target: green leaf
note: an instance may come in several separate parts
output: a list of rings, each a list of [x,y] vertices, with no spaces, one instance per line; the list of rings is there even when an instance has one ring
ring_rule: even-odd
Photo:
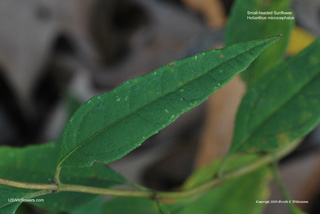
[[[145,140],[176,120],[178,116],[205,101],[212,93],[220,88],[233,78],[238,73],[247,68],[252,61],[269,45],[279,39],[274,37],[265,39],[236,44],[220,50],[213,50],[182,60],[164,66],[149,74],[127,81],[112,91],[92,98],[77,110],[68,123],[61,141],[61,151],[59,159],[58,170],[62,167],[81,166],[89,166],[96,160],[106,163],[119,159],[140,145]]]
[[[17,192],[4,189],[0,186],[0,213],[3,214],[14,214],[17,208],[20,206],[21,202],[15,202],[15,203],[7,201],[10,200],[12,198],[21,198],[25,196],[27,194],[22,192]]]
[[[225,44],[228,45],[239,42],[253,40],[253,39],[262,38],[270,36],[283,34],[283,38],[275,45],[272,45],[265,51],[252,63],[248,69],[241,74],[243,79],[250,85],[258,79],[275,65],[282,61],[286,51],[290,38],[292,28],[294,24],[294,20],[247,20],[247,16],[252,16],[247,14],[247,11],[281,11],[290,12],[291,0],[271,0],[267,1],[247,0],[237,0],[234,5],[231,14],[227,27]],[[279,16],[278,14],[273,16]]]
[[[140,198],[124,197],[118,197],[113,199],[112,199],[106,203],[104,205],[101,213],[107,213],[114,214],[112,213],[118,214],[122,213],[124,214],[128,213],[133,214],[162,214],[159,209],[159,208],[158,204],[154,201],[149,199]]]
[[[238,110],[235,127],[235,131],[230,153],[238,151],[273,151],[297,139],[301,138],[310,132],[320,121],[320,57],[320,37],[315,42],[299,54],[282,63],[274,68],[259,81],[254,84],[248,91],[243,100]]]
[[[240,214],[255,214],[262,213],[263,208],[263,204],[256,203],[257,200],[267,200],[268,196],[269,196],[268,185],[270,178],[267,167],[263,167],[247,175],[226,182],[221,186],[206,193],[187,205],[181,210],[172,208],[171,213],[187,214],[191,214],[195,213],[200,214],[231,214],[235,213]],[[212,179],[214,175],[216,175],[221,163],[220,161],[216,161],[211,164],[195,172],[186,182],[184,186],[184,189],[192,188]],[[252,155],[233,155],[230,159],[226,168],[229,170],[234,170],[257,160],[258,156]]]
[[[21,148],[0,147],[0,177],[12,180],[37,183],[49,183],[49,178],[52,179],[54,175],[58,156],[58,150],[55,143],[51,143],[37,146],[31,146],[20,149]],[[108,166],[95,162],[92,167],[84,168],[66,168],[61,171],[61,178],[62,182],[83,185],[87,185],[106,188],[118,185],[132,185],[125,178],[108,167]],[[96,195],[80,193],[62,192],[38,197],[44,199],[45,203],[33,203],[33,205],[53,210],[70,211],[89,202],[97,197]]]

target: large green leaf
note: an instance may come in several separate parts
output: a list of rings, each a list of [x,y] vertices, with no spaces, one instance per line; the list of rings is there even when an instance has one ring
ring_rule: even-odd
[[[61,150],[58,167],[83,166],[89,166],[96,160],[106,163],[119,159],[138,146],[148,138],[171,123],[181,114],[197,106],[229,81],[237,74],[248,67],[251,62],[269,45],[278,39],[274,37],[265,39],[241,43],[218,50],[213,50],[182,60],[166,65],[147,75],[130,80],[110,92],[94,97],[79,108],[69,121],[61,141]]]
[[[274,68],[259,81],[254,84],[249,90],[245,96],[239,108],[237,115],[234,136],[230,152],[243,151],[273,151],[280,147],[306,135],[319,123],[320,117],[320,37],[315,42],[299,54],[282,63]]]
[[[276,45],[272,45],[255,60],[246,71],[241,74],[243,79],[250,85],[259,78],[277,63],[281,62],[285,54],[287,46],[289,41],[294,20],[247,20],[247,11],[283,11],[290,12],[290,8],[291,0],[237,0],[233,7],[226,31],[226,46],[234,43],[256,39],[271,36],[278,34],[278,35],[282,34],[283,38]]]
[[[37,146],[31,146],[20,149],[21,148],[0,147],[0,177],[12,180],[37,183],[49,183],[49,178],[52,179],[54,175],[58,156],[58,150],[55,143],[46,144]],[[115,172],[107,166],[96,162],[92,167],[82,168],[66,168],[61,171],[61,178],[62,182],[83,185],[87,185],[101,187],[111,187],[116,185],[131,184],[119,174]],[[44,199],[45,203],[33,203],[34,205],[48,209],[66,211],[70,211],[81,206],[97,197],[96,195],[79,193],[60,192],[62,193],[51,194],[39,197]]]

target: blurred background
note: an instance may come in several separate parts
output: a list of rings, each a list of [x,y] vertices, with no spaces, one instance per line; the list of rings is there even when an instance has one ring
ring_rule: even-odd
[[[195,54],[206,50],[223,47],[224,29],[234,0],[66,0],[0,0],[0,145],[6,145],[20,147],[52,141],[58,141],[68,119],[79,105],[95,95],[109,91],[128,79],[148,73],[163,65]],[[140,147],[122,159],[111,164],[114,169],[123,174],[129,179],[158,190],[171,190],[179,187],[194,169],[218,157],[226,151],[227,147],[218,145],[212,147],[220,154],[202,155],[203,144],[212,142],[206,137],[210,131],[212,105],[207,102],[185,114],[170,126],[149,139]],[[309,200],[309,204],[304,204],[303,209],[312,213],[320,213],[320,167],[320,127],[306,137],[301,146],[281,163],[281,173],[294,199],[299,200]],[[296,40],[302,43],[320,35],[320,2],[316,0],[294,0],[292,6],[300,34],[294,35]],[[288,213],[286,205],[272,205],[266,208],[266,213]],[[280,199],[281,195],[273,183],[271,199]]]

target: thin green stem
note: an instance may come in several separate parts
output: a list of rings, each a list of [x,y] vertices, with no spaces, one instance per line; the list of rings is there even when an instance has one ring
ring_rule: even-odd
[[[61,183],[60,180],[60,173],[61,169],[60,164],[59,164],[56,169],[56,171],[54,177],[58,185]]]
[[[33,183],[29,183],[17,181],[7,180],[9,179],[0,178],[0,184],[4,185],[9,186],[26,189],[39,190],[49,190],[56,191],[58,190],[58,186],[55,184],[49,184]]]
[[[219,186],[227,181],[244,175],[254,171],[262,167],[272,163],[280,159],[294,150],[300,141],[295,141],[284,148],[279,150],[272,154],[267,154],[262,156],[257,160],[247,165],[232,171],[225,172],[222,178],[218,177],[212,179],[212,180],[193,188],[185,190],[169,192],[160,192],[146,189],[144,190],[130,190],[110,189],[88,186],[69,184],[59,183],[59,187],[57,184],[38,184],[12,181],[0,178],[0,184],[21,188],[30,189],[35,189],[50,190],[62,192],[79,192],[95,194],[103,195],[118,196],[138,197],[155,199],[177,199],[190,197],[200,195],[214,188]]]
[[[130,190],[110,189],[96,187],[69,184],[65,184],[61,183],[59,187],[59,192],[65,192],[63,191],[70,192],[78,192],[96,194],[102,195],[119,196],[138,197],[149,198],[153,198],[155,194],[151,191],[145,190]]]

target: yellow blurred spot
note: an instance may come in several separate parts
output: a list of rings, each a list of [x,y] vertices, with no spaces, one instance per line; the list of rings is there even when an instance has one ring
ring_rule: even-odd
[[[287,51],[287,55],[291,56],[296,54],[298,53],[309,45],[315,40],[315,36],[314,36],[302,29],[296,26],[293,29],[291,36],[290,42]]]

